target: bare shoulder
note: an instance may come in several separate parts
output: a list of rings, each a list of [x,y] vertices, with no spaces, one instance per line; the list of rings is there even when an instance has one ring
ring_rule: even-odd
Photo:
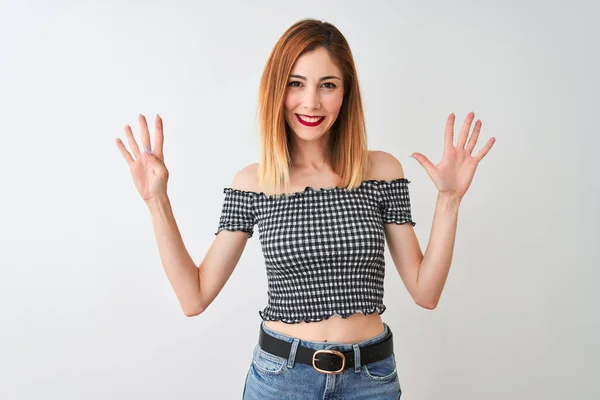
[[[239,170],[234,177],[231,184],[231,188],[245,191],[257,191],[258,181],[258,173],[259,163],[254,163],[246,166]]]
[[[390,181],[399,178],[404,178],[404,174],[402,166],[400,162],[396,157],[389,153],[381,150],[369,150],[369,157],[367,179],[384,180]]]

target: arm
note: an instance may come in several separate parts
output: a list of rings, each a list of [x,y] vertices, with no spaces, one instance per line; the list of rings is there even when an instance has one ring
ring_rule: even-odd
[[[184,244],[174,217],[168,196],[166,195],[150,200],[147,204],[151,215],[154,232],[162,264],[170,283],[174,290],[185,315],[190,316],[195,315],[196,310],[200,309],[200,288],[198,276],[198,271]]]
[[[454,241],[453,233],[450,238],[444,230],[456,232],[456,224],[452,222],[451,213],[442,212],[443,203],[438,200],[430,242],[424,256],[413,227],[410,223],[400,224],[393,223],[385,224],[384,228],[387,245],[396,268],[404,284],[415,303],[424,308],[429,309],[435,308],[442,292],[450,266]],[[399,178],[405,178],[401,163],[389,153],[379,151],[373,153],[373,168],[376,172],[376,178],[389,181]]]
[[[438,196],[429,242],[425,253],[423,256],[413,228],[410,224],[397,225],[388,223],[385,227],[386,239],[391,255],[397,270],[415,303],[422,307],[430,310],[435,309],[439,301],[448,276],[453,254],[457,224],[458,210],[460,201],[443,195]]]
[[[234,270],[242,254],[248,239],[247,233],[238,231],[221,231],[214,240],[199,266],[195,265],[184,244],[175,220],[169,199],[166,195],[157,198],[147,203],[152,217],[152,222],[161,260],[169,281],[175,292],[184,314],[189,317],[199,315],[210,305],[222,289]],[[236,175],[231,186],[235,188],[240,187],[246,187],[247,172],[241,171]]]
[[[452,260],[456,234],[458,214],[460,200],[449,195],[439,194],[437,200],[430,236],[428,245],[424,256],[418,267],[417,280],[417,285],[419,288],[419,304],[423,307],[429,309],[434,309],[437,305],[441,296],[449,271]]]

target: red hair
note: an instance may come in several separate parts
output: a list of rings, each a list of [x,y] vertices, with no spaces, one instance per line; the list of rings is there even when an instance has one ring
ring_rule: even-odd
[[[338,187],[355,188],[362,182],[366,175],[368,156],[367,137],[361,98],[355,65],[349,45],[340,31],[332,24],[312,19],[305,19],[294,24],[285,32],[274,46],[263,71],[259,93],[259,128],[261,137],[262,149],[259,177],[260,184],[268,193],[281,194],[289,184],[291,164],[288,128],[284,115],[284,104],[289,76],[297,59],[304,54],[321,47],[327,50],[343,74],[344,94],[342,105],[337,119],[333,126],[328,155],[333,171],[339,176],[341,181]]]

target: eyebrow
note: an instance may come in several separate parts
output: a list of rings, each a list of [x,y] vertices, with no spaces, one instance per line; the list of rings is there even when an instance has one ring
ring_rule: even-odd
[[[341,80],[342,79],[336,76],[330,75],[331,76],[327,76],[320,78],[320,81],[332,79],[337,79]],[[291,73],[290,78],[296,78],[304,80],[307,80],[307,78],[301,75],[293,74],[292,75]]]

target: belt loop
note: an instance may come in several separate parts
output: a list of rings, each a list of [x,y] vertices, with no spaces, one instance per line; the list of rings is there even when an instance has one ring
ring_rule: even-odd
[[[292,343],[289,356],[288,358],[287,367],[289,368],[293,368],[295,360],[297,349],[299,345],[299,339],[295,338]]]
[[[354,369],[355,373],[359,373],[362,371],[361,370],[360,349],[358,345],[359,344],[353,344],[354,355],[355,363],[355,367]]]

